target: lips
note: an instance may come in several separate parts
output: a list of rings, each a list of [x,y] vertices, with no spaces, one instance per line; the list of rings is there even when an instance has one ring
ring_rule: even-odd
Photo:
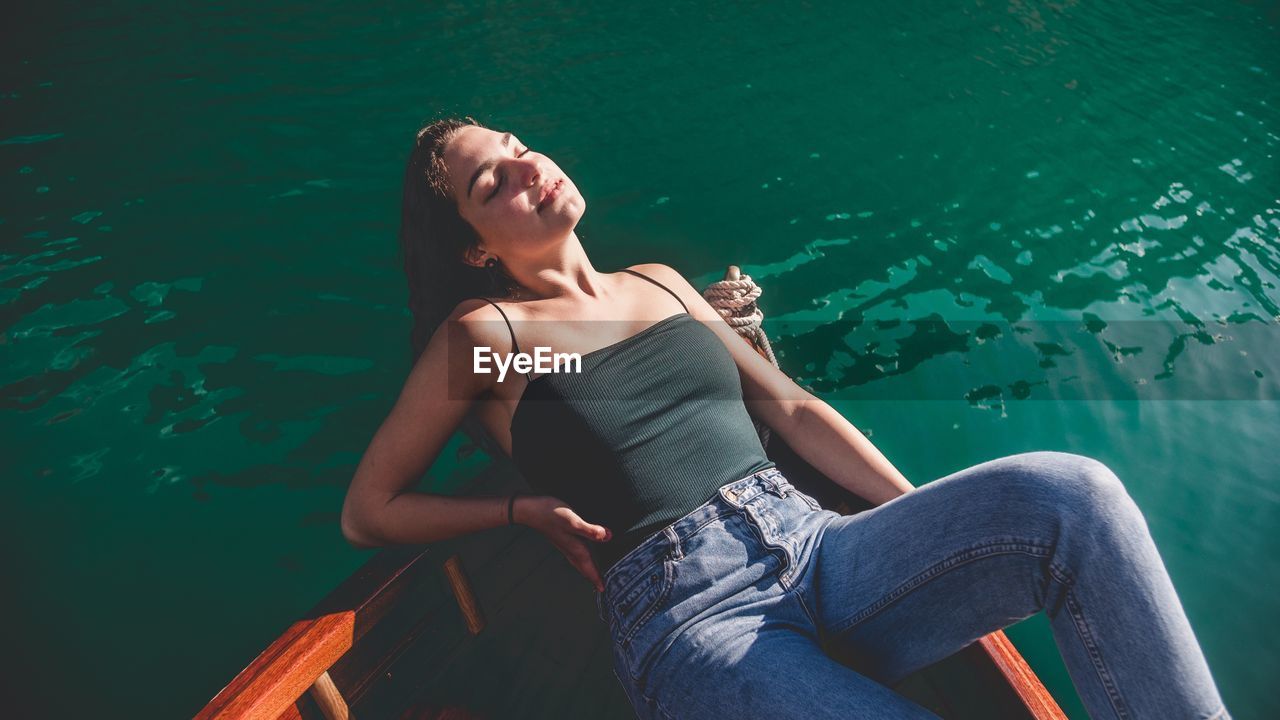
[[[553,200],[557,197],[561,188],[564,180],[560,179],[549,185],[539,202],[536,209],[539,213]]]

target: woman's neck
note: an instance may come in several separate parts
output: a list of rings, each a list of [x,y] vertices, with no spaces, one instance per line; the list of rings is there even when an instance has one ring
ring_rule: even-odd
[[[517,299],[560,299],[572,302],[592,302],[608,297],[608,289],[603,275],[594,268],[575,233],[571,234],[566,241],[557,245],[550,255],[531,262],[522,267],[509,268],[513,278],[519,285]]]

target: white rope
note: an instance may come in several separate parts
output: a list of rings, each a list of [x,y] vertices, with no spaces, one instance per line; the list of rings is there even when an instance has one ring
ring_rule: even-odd
[[[708,302],[736,332],[763,350],[768,360],[777,368],[778,363],[768,339],[762,327],[763,314],[756,302],[762,291],[747,274],[742,274],[738,280],[722,280],[711,284],[703,290],[703,296]],[[766,446],[771,434],[767,425],[753,420],[762,444]]]

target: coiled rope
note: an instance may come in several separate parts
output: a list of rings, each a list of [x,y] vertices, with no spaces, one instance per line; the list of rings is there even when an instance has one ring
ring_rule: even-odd
[[[762,325],[764,316],[756,301],[762,293],[761,288],[747,275],[741,273],[737,266],[730,266],[725,279],[711,284],[703,290],[703,297],[737,333],[762,350],[765,356],[775,367],[780,367]],[[771,432],[766,424],[752,419],[763,446],[767,446]]]

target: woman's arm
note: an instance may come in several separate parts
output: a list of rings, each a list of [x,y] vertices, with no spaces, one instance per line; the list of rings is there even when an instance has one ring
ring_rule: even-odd
[[[914,489],[912,485],[862,433],[829,404],[817,397],[811,397],[786,429],[775,429],[798,454],[815,468],[840,485],[875,505],[879,505]]]
[[[344,503],[341,519],[342,532],[351,544],[364,548],[392,544],[425,544],[507,524],[507,497],[453,497],[408,490],[433,462],[474,401],[496,383],[495,375],[474,372],[474,349],[482,345],[507,354],[512,350],[510,336],[495,307],[481,300],[464,301],[438,328],[410,373],[397,402],[374,437],[359,464]],[[588,548],[588,541],[603,542],[611,539],[610,529],[585,520],[558,498],[547,495],[523,495],[515,502],[514,521],[542,533],[597,590],[604,591],[603,580]]]
[[[494,376],[474,373],[472,366],[472,349],[478,344],[505,350],[511,342],[504,336],[495,338],[497,329],[504,326],[492,305],[476,300],[462,302],[436,331],[408,376],[397,402],[372,439],[355,472],[341,514],[341,530],[352,545],[364,548],[392,544],[422,544],[507,524],[507,500],[500,497],[455,497],[415,492],[409,489],[432,464],[476,398],[492,386]]]
[[[910,483],[864,435],[827,403],[800,387],[788,376],[760,355],[740,336],[681,274],[664,264],[652,263],[633,266],[637,271],[648,274],[666,284],[684,300],[692,315],[717,333],[733,356],[742,382],[744,403],[750,412],[782,437],[802,458],[839,485],[877,505],[914,489]]]

